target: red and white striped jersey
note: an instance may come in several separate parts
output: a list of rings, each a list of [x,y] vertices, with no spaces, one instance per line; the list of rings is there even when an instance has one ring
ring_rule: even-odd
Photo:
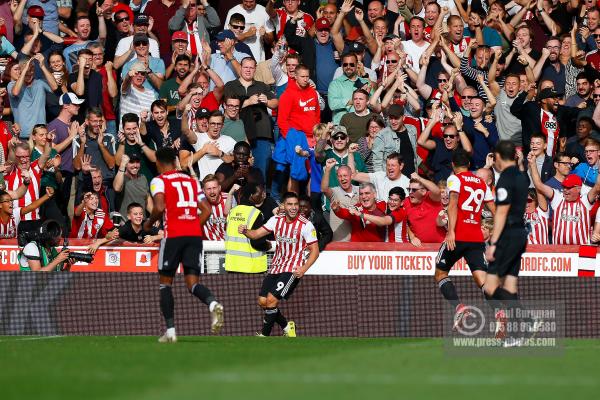
[[[311,244],[317,242],[317,233],[312,223],[307,219],[300,215],[290,222],[287,222],[285,215],[277,215],[270,218],[262,227],[268,231],[274,233],[277,244],[269,271],[270,274],[277,274],[287,272],[292,272],[298,267],[302,266],[307,257],[306,248]]]
[[[200,201],[200,193],[199,182],[187,175],[175,170],[162,174],[152,179],[150,186],[152,197],[159,193],[163,193],[165,198],[165,208],[163,217],[164,233],[164,238],[191,236],[195,236],[202,237],[202,230],[200,224],[198,205],[198,201]]]
[[[225,240],[226,225],[228,213],[225,210],[225,204],[228,197],[227,193],[222,192],[220,200],[216,205],[207,200],[211,207],[211,215],[203,227],[203,230],[206,240],[220,241]],[[206,198],[204,193],[200,192],[201,199]]]
[[[40,198],[41,179],[42,171],[38,164],[37,160],[31,163],[29,171],[31,182],[28,186],[26,194],[18,200],[14,200],[14,208],[22,208]],[[18,187],[22,184],[21,172],[18,168],[14,168],[12,172],[8,175],[5,178],[8,190],[16,191]],[[40,209],[38,208],[33,211],[23,216],[22,220],[27,221],[40,220]]]
[[[467,47],[471,39],[470,37],[463,37],[461,42],[457,44],[450,42],[450,46],[449,46],[453,53],[459,57],[460,58],[462,58]]]
[[[540,208],[538,206],[533,213],[525,213],[525,222],[530,225],[531,231],[528,236],[528,244],[538,244],[542,245],[549,244],[548,230],[549,216],[549,210],[544,211]]]
[[[386,241],[392,243],[404,243],[409,242],[408,233],[408,224],[406,211],[402,208],[396,210],[389,213],[394,219],[394,223],[387,227]]]
[[[579,200],[572,202],[565,201],[562,193],[554,188],[554,195],[551,202],[551,205],[554,211],[553,218],[553,244],[562,245],[575,245],[588,244],[590,239],[591,224],[590,217],[590,211],[592,206],[589,202],[587,195],[582,194]]]
[[[90,239],[101,238],[105,237],[108,232],[114,228],[114,224],[102,209],[98,208],[94,212],[93,216],[89,216],[85,210],[81,214],[80,216],[74,216],[73,219],[71,233],[70,237],[73,238]]]
[[[17,234],[17,228],[19,223],[21,219],[21,208],[15,207],[13,209],[13,213],[9,217],[7,221],[2,221],[0,218],[0,239],[11,239],[16,238]]]

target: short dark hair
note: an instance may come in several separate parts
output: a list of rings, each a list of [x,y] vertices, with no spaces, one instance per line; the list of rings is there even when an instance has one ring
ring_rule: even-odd
[[[409,21],[409,26],[411,22],[412,23],[413,20],[417,20],[421,22],[423,27],[427,26],[426,25],[425,20],[421,17],[417,16],[413,16]]]
[[[10,196],[10,195],[7,191],[3,190],[0,190],[0,198],[4,197],[2,196],[8,196],[6,195]]]
[[[404,189],[402,187],[396,186],[389,190],[389,192],[388,196],[397,195],[403,200],[406,198],[406,194]]]
[[[216,111],[212,111],[209,116],[209,119],[213,117],[219,117],[224,118],[224,116],[222,112],[218,110],[214,110]]]
[[[497,144],[493,152],[498,155],[502,160],[507,161],[514,161],[516,158],[516,146],[511,141],[505,140],[500,140]]]
[[[358,57],[356,53],[354,52],[347,52],[342,56],[342,60],[349,57],[353,57],[356,61],[358,61]]]
[[[127,207],[127,213],[130,213],[132,209],[138,207],[144,209],[144,208],[141,203],[135,202],[131,202]]]
[[[151,105],[150,109],[151,111],[155,108],[160,108],[166,110],[167,110],[167,105],[166,101],[162,99],[157,99],[159,100],[155,100]]]
[[[544,143],[547,143],[547,137],[544,135],[540,133],[533,133],[531,136],[530,140],[535,138],[542,139]]]
[[[245,141],[238,141],[234,146],[234,153],[236,150],[243,149],[241,148],[248,150],[248,152],[251,152],[251,146]]]
[[[122,126],[123,126],[127,123],[136,123],[136,125],[139,125],[139,118],[137,114],[131,113],[127,113],[122,116]]]
[[[181,55],[177,55],[175,59],[175,64],[182,61],[186,61],[191,64],[192,61],[190,57],[186,54],[179,54]]]
[[[298,196],[298,200],[301,201],[307,202],[311,207],[312,208],[311,200],[309,196],[305,194],[303,194]]]
[[[593,128],[594,126],[594,122],[592,118],[588,116],[582,116],[578,119],[577,123],[580,123],[582,121],[589,123]]]
[[[100,107],[90,107],[86,113],[86,118],[88,118],[92,115],[94,115],[98,117],[103,117],[103,113]]]
[[[401,154],[397,152],[392,152],[386,157],[386,161],[389,160],[396,159],[399,164],[403,164],[403,158]]]
[[[369,94],[365,89],[359,88],[361,89],[356,89],[353,93],[352,97],[354,97],[355,94],[362,94],[366,96],[368,100],[369,96]]]
[[[301,63],[296,66],[295,71],[301,70],[305,70],[310,72],[310,68],[305,64]]]
[[[297,194],[294,192],[289,191],[285,193],[284,193],[281,199],[282,203],[284,203],[287,199],[296,198],[294,199],[299,199],[298,194]]]
[[[84,48],[80,50],[79,49],[78,54],[77,52],[78,57],[82,55],[88,55],[93,57],[93,52],[88,48]]]
[[[241,22],[245,24],[246,21],[244,16],[240,13],[233,13],[230,18],[229,24],[230,24],[235,21],[237,22]]]
[[[162,164],[170,164],[174,165],[176,163],[177,155],[176,151],[173,148],[169,147],[161,147],[155,152],[157,161],[161,163]]]
[[[589,82],[591,82],[590,79],[586,73],[587,72],[581,71],[583,72],[578,73],[576,77],[576,81],[582,79],[584,79],[588,81]]]
[[[463,150],[465,149],[459,147],[459,148],[455,149],[452,154],[452,164],[456,167],[469,167],[470,163],[470,159],[469,155],[466,150]]]
[[[564,152],[557,152],[554,157],[553,160],[553,162],[557,163],[561,161],[559,160],[564,157],[568,157],[570,159],[571,157],[567,154]]]
[[[255,67],[257,65],[257,61],[253,58],[255,57],[248,56],[241,59],[243,60],[240,61],[240,65],[243,65],[245,61],[252,61],[254,64]]]

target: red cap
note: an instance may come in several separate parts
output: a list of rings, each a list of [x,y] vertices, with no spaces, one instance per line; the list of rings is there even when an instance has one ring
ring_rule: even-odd
[[[30,17],[33,17],[43,19],[45,15],[45,13],[42,7],[37,5],[35,5],[28,8],[27,13]]]
[[[181,40],[188,42],[188,37],[186,33],[182,31],[175,31],[172,35],[172,41]]]
[[[583,183],[581,178],[578,175],[574,174],[570,174],[563,180],[562,184],[563,188],[571,188],[577,186],[582,186]]]
[[[316,24],[316,29],[319,30],[328,30],[332,27],[331,26],[329,22],[326,18],[322,17],[322,18],[317,19]]]
[[[129,15],[129,18],[130,22],[134,22],[134,16],[133,12],[129,6],[119,2],[117,2],[113,7],[113,14],[124,11]]]

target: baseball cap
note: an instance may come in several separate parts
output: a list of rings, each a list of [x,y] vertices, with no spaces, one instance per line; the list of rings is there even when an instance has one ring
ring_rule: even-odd
[[[75,93],[67,92],[60,96],[59,101],[59,105],[61,106],[70,104],[74,104],[78,105],[83,104],[84,100],[77,97]]]
[[[45,13],[42,7],[37,5],[35,5],[28,8],[27,13],[30,17],[33,17],[43,19],[45,15]]]
[[[577,186],[582,186],[583,183],[581,178],[578,175],[574,174],[570,174],[563,180],[562,184],[563,188],[571,188]]]
[[[146,15],[142,14],[138,14],[135,18],[134,23],[134,25],[149,25],[149,17]]]
[[[138,153],[134,153],[127,156],[129,156],[129,161],[132,162],[141,162],[141,157]]]
[[[335,125],[333,128],[331,133],[330,136],[333,137],[337,135],[341,135],[348,136],[346,127],[345,127],[341,125]]]
[[[140,72],[147,72],[147,70],[146,66],[143,62],[139,62],[139,61],[133,64],[130,69],[131,71]]]
[[[401,105],[395,104],[391,104],[393,105],[390,105],[387,112],[388,116],[397,117],[395,118],[403,117],[404,115],[404,109]]]
[[[188,38],[186,33],[182,31],[177,31],[172,34],[172,41],[178,41],[176,40],[184,41],[188,42]]]
[[[223,41],[226,39],[236,39],[235,34],[230,30],[226,30],[219,32],[216,36],[216,40],[219,41]]]
[[[317,30],[330,30],[331,26],[329,22],[326,18],[323,17],[318,19],[317,20],[315,24]]]
[[[362,53],[366,49],[364,45],[358,42],[353,42],[349,44],[346,50],[346,53],[351,53],[349,52],[358,53]]]
[[[196,119],[209,118],[209,117],[211,113],[208,109],[204,108],[201,108],[196,111],[195,116]]]
[[[136,33],[133,37],[132,43],[134,44],[139,43],[144,43],[148,44],[149,42],[148,36],[146,34],[140,33]]]
[[[562,97],[563,93],[559,93],[553,88],[546,88],[542,90],[537,94],[537,100],[539,101],[544,99]]]

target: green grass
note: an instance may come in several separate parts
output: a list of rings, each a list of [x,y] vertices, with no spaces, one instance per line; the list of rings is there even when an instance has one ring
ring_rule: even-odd
[[[597,398],[600,387],[600,340],[568,340],[562,356],[533,357],[529,356],[448,357],[440,339],[378,339],[211,337],[180,337],[177,344],[159,345],[154,337],[66,337],[32,340],[28,338],[0,337],[0,399],[81,399],[85,400],[102,399],[211,399],[398,399],[521,399],[586,399]]]

